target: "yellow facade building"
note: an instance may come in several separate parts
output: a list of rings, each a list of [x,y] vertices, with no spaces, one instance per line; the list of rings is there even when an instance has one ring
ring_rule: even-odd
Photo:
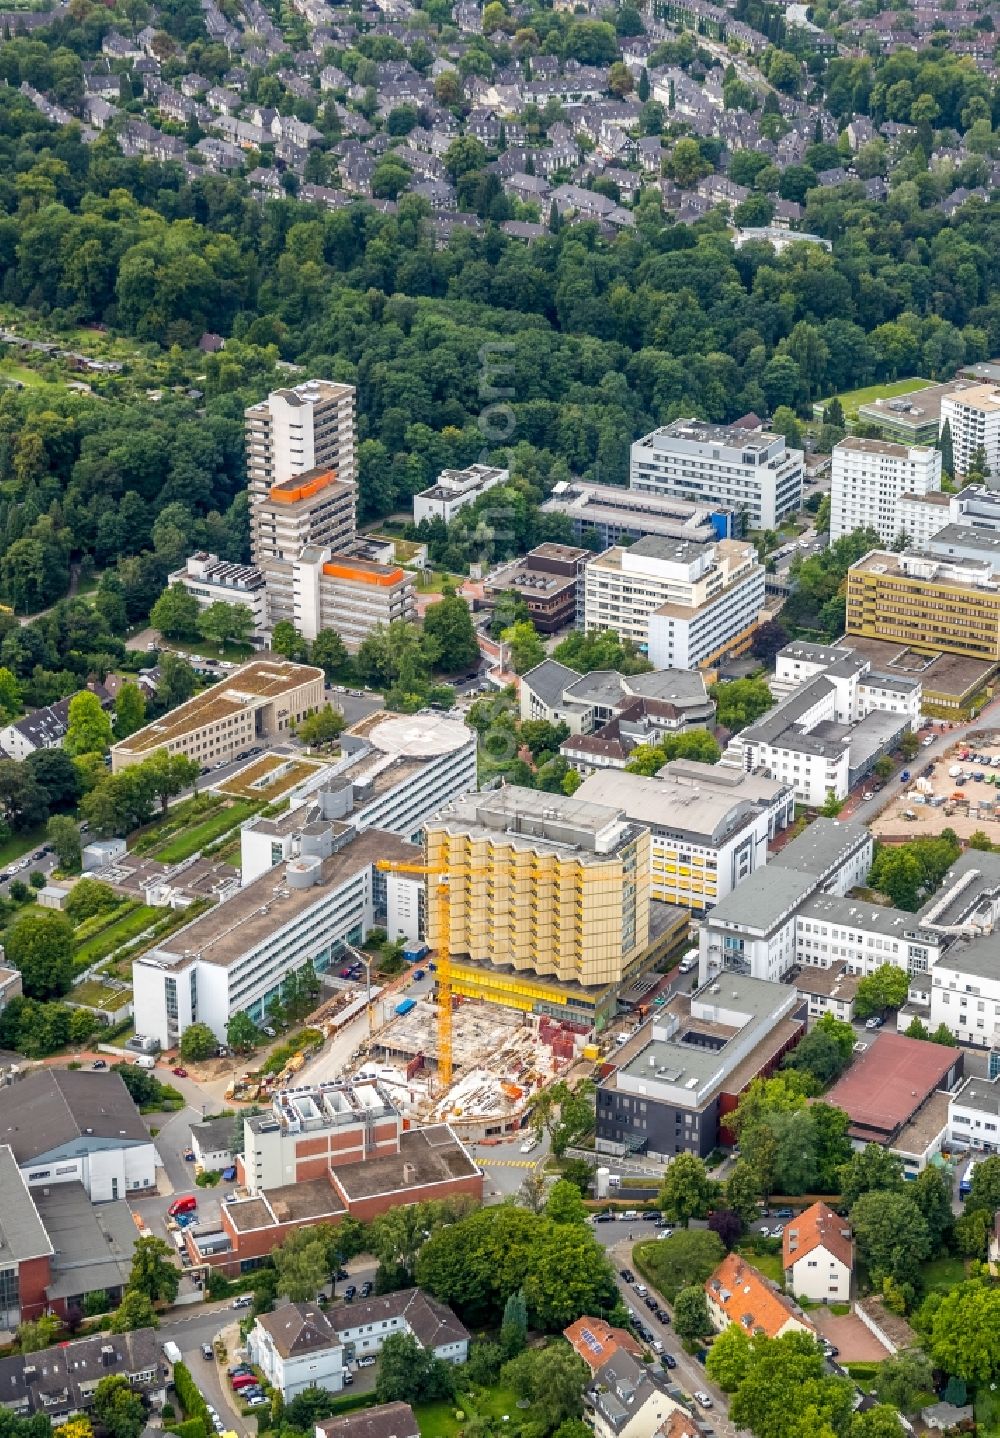
[[[453,992],[534,1012],[561,1012],[567,1017],[592,1018],[596,996],[611,993],[640,970],[650,953],[650,865],[648,832],[616,808],[507,785],[499,790],[460,797],[425,825],[427,862],[433,870],[447,873],[446,935],[442,923],[442,903],[432,893],[428,906],[428,943],[436,950],[446,938],[452,961]]]
[[[988,563],[970,559],[945,559],[919,552],[894,553],[874,550],[850,568],[847,575],[846,634],[901,643],[918,650],[936,651],[994,662],[1000,659],[1000,585]]]

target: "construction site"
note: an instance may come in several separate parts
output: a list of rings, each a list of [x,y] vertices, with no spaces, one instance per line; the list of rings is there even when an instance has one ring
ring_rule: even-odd
[[[447,1120],[465,1139],[487,1139],[509,1134],[522,1127],[530,1103],[539,1090],[567,1073],[577,1059],[595,1060],[598,1051],[587,1043],[586,1030],[542,1016],[537,1018],[482,1002],[456,1000],[452,1012],[451,1037],[453,1068],[451,1085],[443,1085],[437,1062],[439,1023],[438,1005],[425,998],[376,1033],[365,1047],[365,1060],[357,1072],[366,1077],[377,1076],[400,1102],[404,1112],[422,1121]]]
[[[1000,733],[992,729],[984,729],[970,734],[950,747],[944,757],[933,763],[922,765],[917,761],[897,795],[870,825],[875,836],[885,841],[937,834],[946,823],[960,839],[967,840],[977,831],[982,831],[994,842],[1000,841]]]

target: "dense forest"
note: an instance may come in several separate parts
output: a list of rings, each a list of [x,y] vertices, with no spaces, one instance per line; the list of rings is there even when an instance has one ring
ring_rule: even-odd
[[[50,386],[0,395],[0,594],[20,610],[36,610],[65,594],[71,564],[110,571],[112,627],[142,619],[193,541],[236,559],[246,554],[248,526],[243,490],[242,409],[281,380],[280,364],[358,385],[362,517],[370,520],[402,507],[443,468],[504,454],[530,514],[553,482],[572,473],[617,483],[627,480],[629,442],[651,426],[688,413],[723,422],[750,410],[798,409],[847,386],[914,373],[940,378],[1000,350],[1000,205],[974,202],[946,217],[919,144],[896,168],[888,201],[868,201],[859,182],[805,192],[805,226],[833,242],[833,252],[803,243],[777,257],[768,245],[734,249],[721,213],[681,226],[661,213],[655,190],[644,193],[633,230],[607,241],[591,223],[559,228],[529,247],[490,224],[436,247],[424,199],[408,194],[389,215],[366,203],[329,214],[291,198],[258,203],[242,179],[186,178],[180,166],[122,157],[109,135],[84,145],[76,125],[56,130],[13,88],[0,91],[0,298],[58,330],[97,322],[162,347],[178,371],[156,406],[111,376],[89,396]],[[982,75],[952,57],[896,56],[874,73],[871,61],[832,61],[826,77],[830,103],[900,109],[902,93],[937,85],[940,112],[970,130],[991,123]],[[0,75],[70,85],[101,32],[92,16],[45,41],[16,39],[0,47]],[[196,390],[190,389],[190,352],[206,329],[228,337],[224,352],[205,356]]]

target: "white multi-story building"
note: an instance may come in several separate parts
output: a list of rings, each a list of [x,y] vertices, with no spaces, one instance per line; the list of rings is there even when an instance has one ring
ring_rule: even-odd
[[[921,724],[922,687],[919,679],[890,675],[873,668],[871,660],[843,645],[827,646],[806,641],[792,641],[777,654],[775,676],[769,683],[775,698],[783,698],[808,681],[822,675],[833,687],[835,694],[835,720],[841,724],[855,724],[875,711],[901,716],[915,733]]]
[[[934,1029],[943,1024],[949,1028],[960,1043],[988,1048],[1000,1046],[1000,943],[995,935],[957,942],[938,961],[934,968],[930,988],[930,1005],[929,1024]]]
[[[311,641],[323,629],[335,629],[349,652],[354,653],[377,626],[386,627],[397,620],[415,620],[417,611],[414,575],[396,564],[389,565],[311,545],[304,549],[292,566],[293,623],[298,633]]]
[[[186,1028],[196,1021],[207,1024],[222,1043],[232,1015],[245,1012],[257,1023],[265,1022],[268,1003],[280,994],[284,979],[308,963],[321,972],[339,959],[345,943],[358,944],[384,916],[386,904],[376,905],[380,876],[374,867],[379,859],[420,862],[420,851],[394,835],[374,829],[358,834],[332,821],[301,835],[298,855],[268,871],[140,957],[133,964],[134,1011],[137,1025],[164,1048],[175,1048]],[[385,875],[385,886],[397,883],[397,875]]]
[[[783,1236],[783,1264],[786,1286],[797,1299],[806,1299],[816,1303],[846,1302],[850,1301],[854,1259],[854,1247],[852,1234],[846,1220],[837,1214],[826,1204],[821,1201],[813,1204],[787,1223]]]
[[[222,560],[216,555],[200,551],[189,556],[184,567],[170,574],[167,581],[170,586],[179,585],[195,598],[201,610],[219,602],[234,606],[243,605],[251,611],[254,620],[253,635],[261,636],[266,628],[266,596],[264,576],[256,565],[243,565]]]
[[[415,495],[413,501],[413,513],[414,525],[426,520],[439,519],[446,523],[450,522],[460,510],[474,502],[491,489],[508,481],[510,470],[476,463],[462,470],[443,470],[434,485]]]
[[[951,503],[957,497],[938,490],[923,494],[905,493],[900,496],[898,507],[899,533],[907,538],[907,547],[920,550],[925,549],[931,538],[952,521],[951,514]]]
[[[830,538],[831,543],[856,530],[868,528],[877,532],[882,543],[890,547],[903,531],[900,512],[900,498],[905,493],[921,496],[941,488],[941,454],[934,448],[901,445],[881,440],[849,436],[833,447],[832,460]]]
[[[941,402],[941,430],[947,422],[950,427],[956,475],[963,475],[969,471],[977,450],[983,449],[989,470],[994,475],[1000,472],[1000,392],[995,383],[984,383],[959,390],[944,396]]]
[[[948,1108],[948,1137],[952,1142],[989,1154],[1000,1152],[1000,1078],[993,1079],[970,1077],[950,1098]]]
[[[252,1359],[285,1402],[289,1402],[307,1389],[323,1389],[338,1393],[344,1386],[345,1358],[343,1344],[324,1313],[316,1304],[288,1303],[271,1312],[260,1314],[247,1338],[247,1347]]]
[[[355,387],[324,380],[310,380],[296,386],[275,390],[265,400],[245,410],[245,432],[249,494],[251,509],[275,486],[316,467],[330,468],[342,483],[356,480]]]
[[[473,729],[441,715],[387,716],[381,710],[353,727],[341,740],[345,756],[327,770],[322,784],[296,807],[272,818],[254,817],[241,829],[241,873],[244,884],[298,853],[301,830],[313,818],[350,825],[354,830],[379,829],[418,843],[423,823],[452,800],[477,788],[477,737]],[[314,817],[309,806],[319,809]]]
[[[865,826],[856,823],[818,819],[760,870],[755,872],[705,917],[700,936],[700,984],[726,970],[769,981],[779,981],[797,961],[797,925],[800,908],[815,894],[843,895],[866,878],[872,862],[873,841]]]
[[[630,488],[723,507],[745,516],[747,526],[754,529],[772,529],[801,506],[803,475],[803,451],[789,449],[783,436],[745,430],[689,419],[676,421],[635,441],[631,447]]]
[[[596,804],[619,806],[629,818],[650,830],[650,897],[699,911],[711,908],[766,862],[770,817],[768,803],[758,803],[680,774],[648,776],[606,770],[587,777],[577,791],[577,798]]]
[[[764,605],[764,572],[753,545],[729,539],[710,545],[648,537],[627,548],[614,547],[587,564],[585,572],[584,623],[586,630],[611,629],[647,653],[658,669],[691,669],[708,665],[727,653],[742,652],[750,644]]]

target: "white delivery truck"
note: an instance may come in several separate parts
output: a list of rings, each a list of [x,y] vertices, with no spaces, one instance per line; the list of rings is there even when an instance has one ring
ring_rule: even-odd
[[[182,1353],[178,1346],[172,1341],[167,1340],[163,1345],[163,1351],[166,1358],[171,1364],[181,1363],[182,1359]]]

